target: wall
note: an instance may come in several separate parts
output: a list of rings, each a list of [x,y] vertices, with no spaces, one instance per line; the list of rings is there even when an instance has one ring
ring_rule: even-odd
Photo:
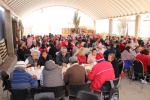
[[[5,29],[4,20],[4,13],[1,9],[0,12],[0,40],[3,38],[5,38],[5,34],[4,36],[5,33]]]

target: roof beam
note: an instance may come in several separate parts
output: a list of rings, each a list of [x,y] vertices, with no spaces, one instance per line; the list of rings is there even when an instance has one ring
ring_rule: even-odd
[[[9,10],[10,10],[10,11],[14,16],[19,18],[19,16],[11,9],[1,0],[0,1],[0,6],[1,6],[6,9]]]

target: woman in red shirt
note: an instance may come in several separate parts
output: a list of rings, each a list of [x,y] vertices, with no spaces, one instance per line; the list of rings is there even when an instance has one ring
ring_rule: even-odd
[[[144,66],[144,72],[148,72],[148,67],[150,67],[150,58],[148,49],[145,49],[141,51],[141,54],[138,54],[136,57],[136,59],[140,60],[143,64]]]
[[[42,47],[39,48],[39,50],[42,54],[43,51],[48,51],[46,46],[43,42]]]
[[[84,48],[80,48],[77,54],[76,55],[77,59],[78,57],[79,64],[86,64],[87,63],[87,59],[85,55],[85,51]]]
[[[124,46],[123,41],[122,39],[120,42],[120,48],[121,52],[123,52],[125,48],[125,44]]]

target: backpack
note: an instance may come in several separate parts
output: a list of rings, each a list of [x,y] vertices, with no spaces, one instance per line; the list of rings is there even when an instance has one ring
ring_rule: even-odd
[[[113,81],[110,81],[112,89],[111,89],[110,93],[109,100],[119,100],[119,90],[117,86],[115,86]]]

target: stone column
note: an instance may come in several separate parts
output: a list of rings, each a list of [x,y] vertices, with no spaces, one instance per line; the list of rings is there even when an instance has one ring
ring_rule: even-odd
[[[13,38],[12,25],[12,20],[10,10],[5,10],[4,14],[5,22],[5,26],[6,38],[8,53],[10,55],[14,55],[14,51]]]
[[[136,16],[135,25],[135,36],[137,39],[140,35],[140,31],[141,23],[141,16],[139,15]]]
[[[113,19],[109,19],[109,35],[111,36],[113,32]]]

